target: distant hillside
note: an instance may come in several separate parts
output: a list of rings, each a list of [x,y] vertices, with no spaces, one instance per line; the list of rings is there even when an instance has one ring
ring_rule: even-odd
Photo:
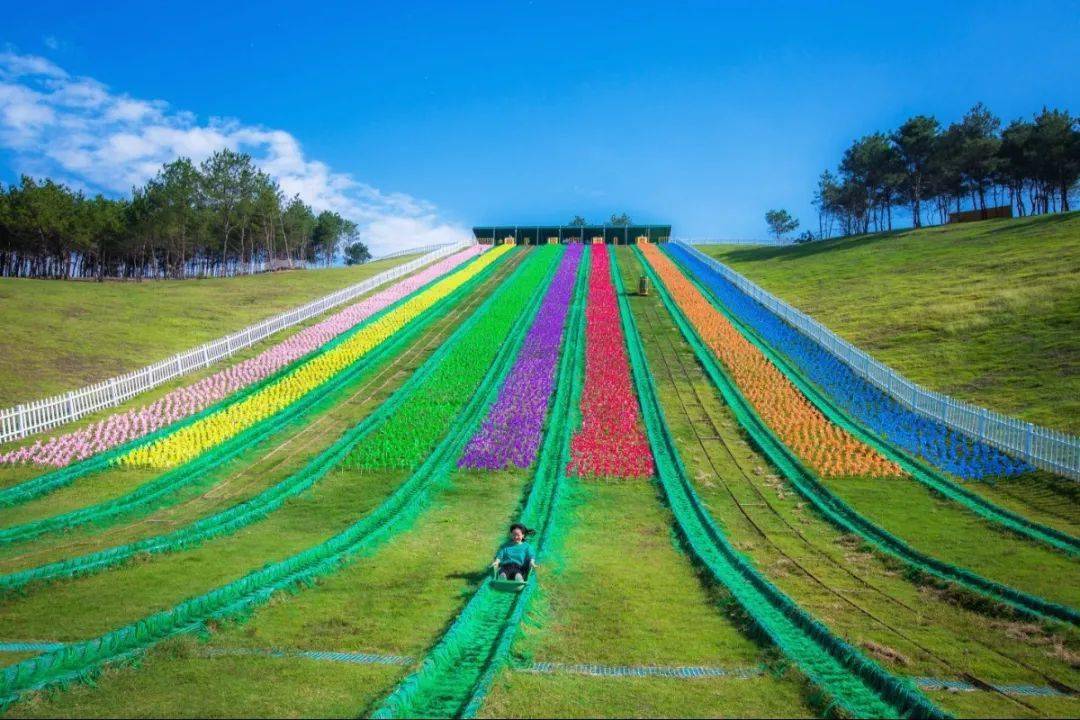
[[[974,223],[846,238],[790,247],[700,246],[701,250],[719,259],[798,308],[810,314],[853,343],[925,386],[1037,423],[1080,434],[1080,211],[1067,214]]]
[[[240,329],[259,320],[334,292],[413,258],[405,256],[358,266],[272,273],[238,277],[197,280],[130,282],[61,281],[0,278],[0,384],[0,408],[72,389],[147,365],[183,350]]]

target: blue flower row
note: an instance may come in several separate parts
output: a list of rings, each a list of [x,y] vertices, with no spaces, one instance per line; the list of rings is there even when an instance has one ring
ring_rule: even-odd
[[[786,356],[804,375],[821,388],[842,408],[865,427],[875,432],[889,442],[962,479],[980,479],[990,477],[1009,477],[1032,471],[1032,467],[986,443],[975,440],[937,421],[908,409],[895,399],[860,376],[849,366],[725,279],[701,260],[677,245],[670,245],[670,254],[692,272],[726,307],[738,319],[751,328],[774,349]]]

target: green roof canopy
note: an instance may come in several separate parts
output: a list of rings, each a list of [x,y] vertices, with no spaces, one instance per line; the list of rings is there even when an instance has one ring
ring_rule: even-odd
[[[671,235],[671,225],[649,225],[633,224],[626,226],[605,224],[580,226],[564,225],[549,226],[535,225],[480,226],[472,228],[477,242],[489,244],[500,242],[510,236],[519,244],[542,244],[547,242],[550,237],[562,242],[578,241],[589,242],[595,237],[603,238],[604,242],[610,244],[631,244],[639,237],[645,237],[651,242],[667,242]]]

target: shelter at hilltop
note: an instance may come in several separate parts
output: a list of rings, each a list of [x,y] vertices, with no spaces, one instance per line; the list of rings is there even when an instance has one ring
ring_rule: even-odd
[[[511,241],[517,244],[533,245],[550,243],[586,242],[602,242],[608,244],[633,244],[643,239],[655,243],[667,242],[671,236],[671,225],[616,225],[604,224],[602,225],[568,225],[546,226],[525,225],[473,227],[473,232],[477,242],[483,244],[500,244]]]

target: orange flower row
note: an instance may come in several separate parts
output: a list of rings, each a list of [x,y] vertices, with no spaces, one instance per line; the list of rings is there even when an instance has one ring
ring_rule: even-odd
[[[800,459],[822,476],[897,476],[903,473],[899,467],[830,421],[750,342],[720,313],[661,251],[652,245],[642,245],[641,249],[678,305],[695,328],[704,342],[721,361],[738,387],[763,420]]]

